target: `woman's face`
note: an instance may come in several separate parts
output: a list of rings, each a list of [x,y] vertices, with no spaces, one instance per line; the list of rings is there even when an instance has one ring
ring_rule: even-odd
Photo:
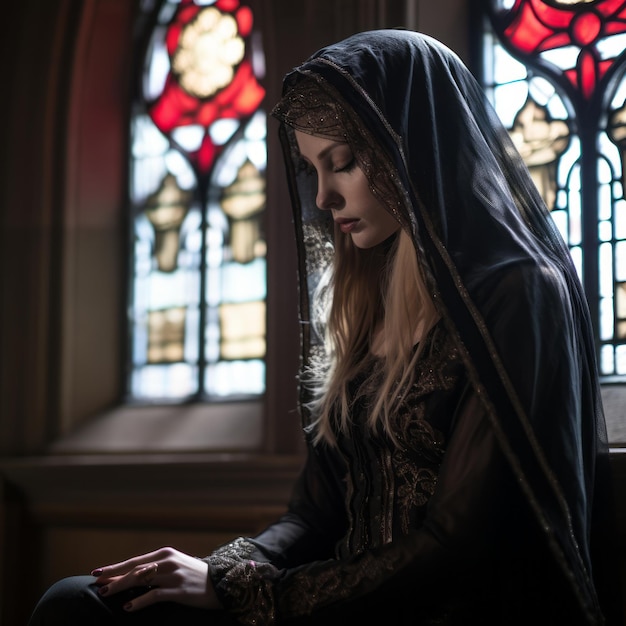
[[[350,235],[355,246],[364,249],[373,247],[383,242],[399,229],[400,225],[370,190],[366,176],[358,165],[348,144],[304,133],[296,130],[295,133],[301,155],[316,171],[318,182],[316,202],[319,209],[331,211],[335,222],[343,233]]]

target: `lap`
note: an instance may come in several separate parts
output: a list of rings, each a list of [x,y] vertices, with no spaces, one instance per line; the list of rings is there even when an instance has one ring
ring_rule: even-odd
[[[86,624],[93,626],[115,626],[119,625],[138,626],[152,626],[184,624],[188,626],[228,626],[235,623],[226,614],[199,609],[170,602],[158,603],[132,613],[124,611],[123,607],[127,602],[141,593],[142,589],[133,589],[105,598],[99,596],[94,578],[90,576],[76,576],[60,580],[49,588],[36,606],[28,626],[82,626]]]

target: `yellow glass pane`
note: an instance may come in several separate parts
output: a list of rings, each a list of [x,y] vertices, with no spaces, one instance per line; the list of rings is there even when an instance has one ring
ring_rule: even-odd
[[[266,307],[263,301],[235,303],[221,304],[220,309],[221,341],[221,358],[229,360],[242,359],[264,358],[266,350],[265,336],[266,332]]]
[[[148,198],[145,205],[145,215],[153,226],[155,234],[154,252],[160,271],[171,272],[177,269],[177,260],[180,242],[180,228],[188,211],[192,195],[189,191],[181,190],[174,176],[167,174],[164,178],[159,188],[152,194]]]
[[[224,189],[221,202],[222,210],[230,217],[235,220],[245,219],[260,212],[265,207],[265,179],[261,174],[258,169],[250,160],[246,160],[240,168],[233,183]]]
[[[529,169],[531,176],[547,207],[553,209],[556,198],[556,168],[558,160],[569,144],[569,127],[563,120],[550,120],[546,109],[536,104],[530,97],[517,114],[513,126],[509,131],[513,141]]]
[[[221,200],[221,208],[231,221],[230,244],[234,260],[239,263],[247,263],[260,256],[264,256],[265,248],[262,238],[260,216],[265,206],[266,201],[265,190],[265,179],[254,164],[250,160],[246,160],[240,168],[233,183],[224,189]]]
[[[177,307],[163,310],[148,312],[148,351],[147,358],[149,363],[165,363],[178,362],[184,360],[185,312],[185,308]]]

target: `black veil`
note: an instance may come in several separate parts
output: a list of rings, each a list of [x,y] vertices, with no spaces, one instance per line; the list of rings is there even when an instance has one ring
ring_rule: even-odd
[[[315,207],[316,179],[300,162],[293,141],[293,127],[349,142],[375,193],[413,237],[420,266],[436,306],[453,329],[473,385],[483,403],[502,450],[545,537],[546,544],[577,600],[588,624],[602,624],[601,594],[608,586],[598,556],[606,539],[606,506],[610,490],[607,441],[596,367],[593,335],[584,294],[570,256],[505,129],[500,124],[475,79],[458,58],[437,41],[417,33],[400,30],[383,30],[359,34],[321,50],[285,78],[283,99],[273,112],[279,120],[294,210],[299,253],[303,367],[323,349],[313,294],[333,257],[332,226],[326,214]],[[303,387],[302,407],[306,422],[306,391]]]

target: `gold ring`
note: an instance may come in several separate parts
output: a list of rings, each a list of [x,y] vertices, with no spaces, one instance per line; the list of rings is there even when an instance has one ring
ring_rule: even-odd
[[[150,585],[154,577],[158,572],[158,562],[153,562],[144,568],[141,572],[141,576],[146,584]]]

